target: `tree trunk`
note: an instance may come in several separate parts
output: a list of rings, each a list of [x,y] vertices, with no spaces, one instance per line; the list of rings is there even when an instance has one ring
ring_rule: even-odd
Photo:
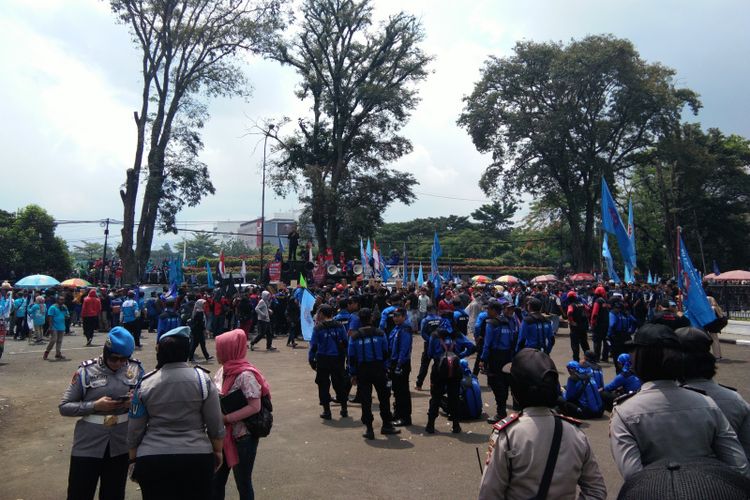
[[[148,109],[148,100],[150,79],[144,84],[142,109],[140,115],[134,111],[134,117],[137,129],[137,142],[133,168],[127,170],[126,175],[125,190],[121,190],[120,194],[123,205],[123,226],[121,230],[122,241],[119,254],[123,270],[123,281],[131,283],[137,281],[138,274],[135,253],[133,247],[133,239],[135,223],[135,210],[139,184],[139,180],[145,144],[145,131]]]
[[[584,236],[581,251],[581,260],[579,263],[579,268],[589,272],[593,270],[594,256],[593,250],[594,226],[594,214],[596,203],[596,196],[587,198],[586,216],[584,226]]]
[[[565,209],[564,211],[570,230],[572,263],[573,269],[578,269],[579,264],[584,260],[583,255],[583,247],[581,239],[582,239],[581,231],[578,223],[578,219],[570,209]],[[570,205],[571,207],[575,205]]]

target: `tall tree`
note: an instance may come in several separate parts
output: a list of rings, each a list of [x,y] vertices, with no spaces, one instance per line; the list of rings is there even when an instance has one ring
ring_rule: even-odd
[[[513,224],[512,219],[516,212],[518,207],[512,200],[504,200],[502,201],[493,201],[492,203],[483,205],[471,213],[472,218],[480,223],[484,228],[497,234],[507,233]]]
[[[200,131],[208,116],[204,102],[207,97],[224,96],[246,96],[250,92],[240,65],[240,55],[246,51],[259,52],[268,46],[269,40],[283,24],[280,10],[283,0],[110,0],[112,10],[120,22],[129,26],[135,45],[141,52],[141,70],[142,86],[140,111],[134,112],[136,128],[136,147],[133,167],[127,170],[124,188],[120,192],[124,208],[121,251],[126,281],[133,281],[141,275],[150,255],[154,232],[158,221],[162,231],[174,230],[174,216],[184,205],[195,206],[204,195],[214,193],[207,166],[197,158],[203,147]],[[134,243],[135,213],[145,156],[145,187],[139,223]]]
[[[74,245],[70,253],[73,258],[77,260],[94,260],[103,256],[104,245],[102,243],[82,241],[80,245]],[[108,253],[111,257],[111,250],[108,244]]]
[[[200,257],[215,257],[219,252],[219,245],[216,239],[208,233],[195,233],[195,235],[190,239],[186,241],[187,246],[186,251],[188,259],[196,259]],[[182,244],[177,246],[181,248]]]
[[[68,278],[72,269],[72,265],[66,242],[61,238],[55,235],[56,224],[53,217],[40,207],[36,205],[28,205],[14,214],[0,210],[0,276],[18,279],[30,274],[48,274],[60,279]]]
[[[412,16],[400,12],[373,29],[371,1],[367,0],[306,0],[301,9],[302,20],[299,33],[272,49],[270,57],[294,68],[302,79],[296,95],[311,104],[311,117],[298,120],[296,131],[288,137],[273,136],[278,140],[276,148],[281,154],[272,163],[272,177],[277,192],[282,195],[293,189],[305,192],[299,199],[307,206],[320,247],[351,245],[351,235],[342,235],[342,229],[364,217],[370,218],[370,227],[380,220],[380,214],[393,200],[409,204],[414,198],[411,188],[416,182],[411,174],[386,168],[387,164],[410,152],[412,144],[398,133],[418,101],[415,84],[425,79],[430,58],[419,47],[424,37],[421,24]]]
[[[598,251],[594,244],[594,226],[600,194],[600,180],[604,176],[612,186],[632,169],[636,157],[679,124],[681,113],[686,103],[696,112],[700,105],[696,94],[689,90],[676,88],[673,69],[643,61],[630,41],[608,36],[590,36],[566,45],[555,43],[518,42],[511,57],[491,57],[484,66],[481,78],[471,95],[465,98],[465,108],[457,123],[466,128],[478,150],[492,154],[492,162],[481,179],[480,186],[489,194],[526,191],[550,206],[559,208],[570,229],[573,262],[581,269],[590,268]]]

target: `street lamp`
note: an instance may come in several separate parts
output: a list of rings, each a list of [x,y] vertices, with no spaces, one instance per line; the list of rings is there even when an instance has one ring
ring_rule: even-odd
[[[261,225],[261,236],[260,259],[260,274],[259,278],[262,285],[263,282],[264,256],[264,245],[265,233],[264,229],[265,223],[265,201],[266,157],[266,148],[268,136],[274,128],[274,124],[268,124],[268,130],[265,132],[263,152],[262,177],[262,202]]]

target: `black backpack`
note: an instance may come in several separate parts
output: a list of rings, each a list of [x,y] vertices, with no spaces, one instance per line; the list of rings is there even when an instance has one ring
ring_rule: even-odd
[[[463,370],[460,364],[460,358],[453,350],[456,344],[452,343],[448,346],[441,338],[440,342],[445,352],[440,357],[437,365],[438,375],[441,380],[452,381],[461,380],[463,377]]]

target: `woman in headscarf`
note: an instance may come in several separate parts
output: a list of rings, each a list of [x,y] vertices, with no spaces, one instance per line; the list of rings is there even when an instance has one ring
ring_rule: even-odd
[[[212,359],[207,350],[205,340],[205,333],[206,327],[204,311],[205,304],[205,300],[201,298],[195,302],[191,316],[190,323],[192,342],[191,352],[189,360],[194,363],[194,354],[199,344],[206,361]]]
[[[247,338],[243,329],[235,329],[216,338],[216,351],[218,360],[221,365],[214,378],[214,382],[219,389],[221,396],[226,396],[237,390],[241,391],[247,401],[247,405],[233,412],[225,414],[223,418],[226,429],[223,448],[224,460],[214,477],[213,500],[223,500],[230,468],[233,472],[239,496],[242,500],[255,499],[252,483],[252,475],[259,439],[248,432],[243,420],[259,412],[261,408],[261,396],[270,395],[270,389],[263,375],[246,359],[247,349]]]

